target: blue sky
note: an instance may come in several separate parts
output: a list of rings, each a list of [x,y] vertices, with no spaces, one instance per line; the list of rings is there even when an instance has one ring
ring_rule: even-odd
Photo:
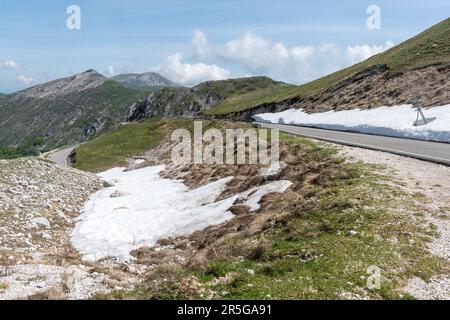
[[[32,85],[93,68],[107,75],[129,72],[157,71],[185,85],[192,85],[204,80],[255,75],[267,75],[280,80],[295,83],[302,83],[349,65],[398,43],[447,18],[450,12],[450,0],[410,1],[405,0],[389,1],[364,0],[332,1],[316,0],[311,2],[287,0],[274,1],[256,0],[199,0],[195,1],[109,0],[80,0],[26,1],[0,0],[0,92],[11,92]],[[81,10],[81,30],[70,30],[66,28],[67,10],[68,5],[78,5]],[[367,15],[366,10],[373,3],[381,8],[381,30],[369,30],[366,25]]]

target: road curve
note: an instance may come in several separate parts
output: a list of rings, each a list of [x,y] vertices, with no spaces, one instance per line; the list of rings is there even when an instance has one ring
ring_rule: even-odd
[[[67,160],[70,154],[75,148],[76,147],[71,147],[67,148],[54,151],[49,152],[47,156],[47,158],[53,162],[65,166],[69,165]]]
[[[280,124],[260,123],[255,123],[259,126],[265,128],[271,128],[301,136],[330,142],[349,146],[358,147],[380,151],[396,154],[450,166],[450,143],[443,143],[409,139],[365,134],[321,129]]]

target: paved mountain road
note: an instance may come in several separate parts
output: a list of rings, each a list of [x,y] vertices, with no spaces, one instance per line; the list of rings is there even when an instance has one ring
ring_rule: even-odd
[[[408,139],[375,135],[329,130],[280,124],[256,123],[259,126],[265,128],[274,128],[286,132],[305,137],[356,147],[358,147],[396,154],[450,166],[450,143],[443,143],[427,141]]]
[[[68,148],[52,151],[47,154],[46,157],[50,160],[56,163],[64,166],[68,165],[67,159],[72,151],[76,148],[74,147],[68,147]]]

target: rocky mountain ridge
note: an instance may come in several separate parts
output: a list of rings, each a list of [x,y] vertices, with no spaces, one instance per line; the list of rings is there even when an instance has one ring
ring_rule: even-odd
[[[15,99],[31,98],[38,99],[49,99],[73,93],[79,93],[85,90],[96,88],[104,84],[107,79],[106,77],[100,74],[94,69],[88,69],[90,70],[65,78],[55,80],[20,91],[14,94]]]
[[[116,81],[120,83],[124,86],[130,88],[138,89],[143,88],[150,88],[157,87],[155,88],[170,87],[179,87],[181,86],[164,77],[157,73],[151,72],[139,74],[134,73],[122,74],[111,77],[110,79]]]
[[[146,91],[126,88],[117,82],[111,80],[91,69],[85,72],[69,77],[56,80],[29,88],[0,98],[0,144],[16,146],[31,138],[41,137],[45,140],[44,147],[49,149],[61,146],[77,144],[119,125],[131,104],[135,101],[149,95]]]

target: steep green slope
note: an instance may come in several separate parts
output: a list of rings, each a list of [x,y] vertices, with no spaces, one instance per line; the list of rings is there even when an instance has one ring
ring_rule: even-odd
[[[385,65],[388,70],[388,75],[392,76],[423,67],[431,65],[436,65],[445,66],[450,64],[450,17],[418,35],[390,49],[385,52],[372,57],[367,60],[319,79],[297,87],[276,87],[269,90],[259,90],[255,91],[250,94],[237,95],[218,104],[204,113],[208,115],[220,115],[249,109],[265,103],[276,103],[290,99],[297,99],[311,96],[318,94],[359,73],[378,65]]]

